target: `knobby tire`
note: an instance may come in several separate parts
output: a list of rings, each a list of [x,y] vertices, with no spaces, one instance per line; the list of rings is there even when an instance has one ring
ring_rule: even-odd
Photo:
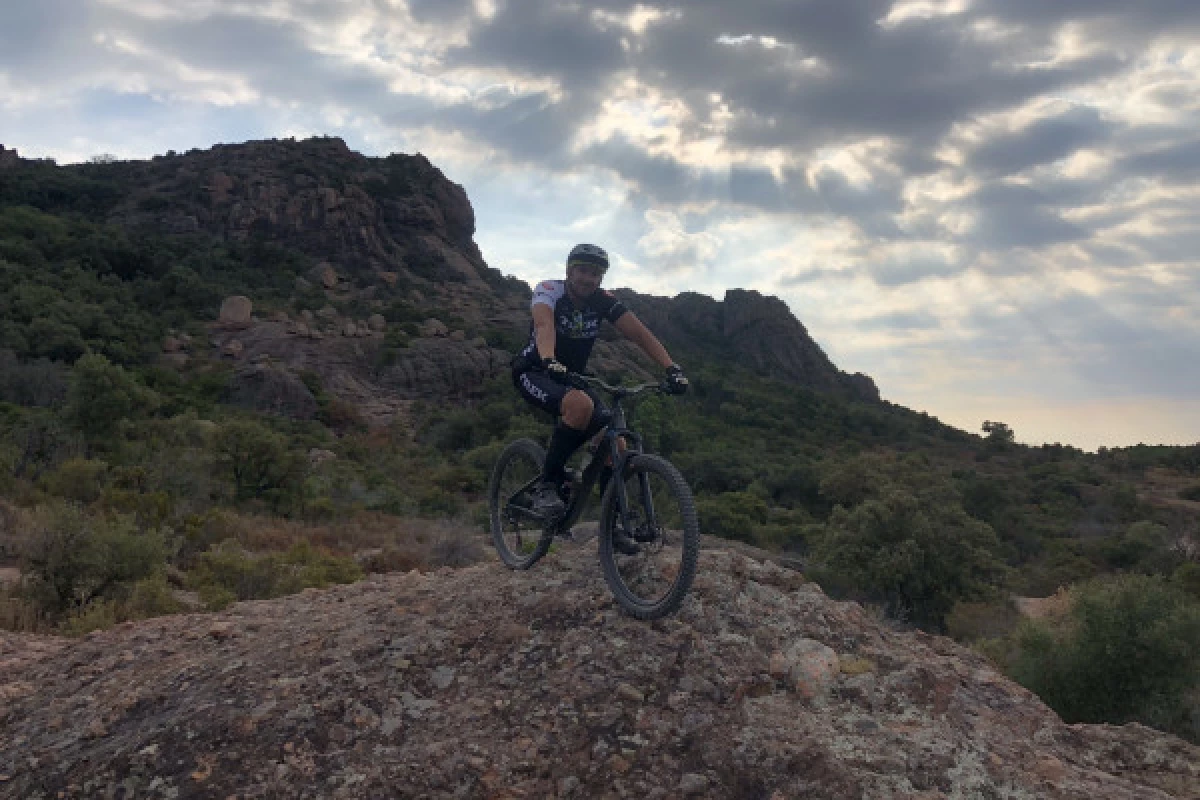
[[[515,524],[506,513],[504,505],[509,499],[508,495],[523,482],[523,476],[518,473],[521,468],[532,469],[535,475],[540,472],[545,459],[545,450],[532,439],[524,438],[511,442],[502,452],[496,463],[489,483],[488,496],[490,526],[494,545],[503,563],[512,569],[525,570],[533,566],[548,552],[551,542],[550,537],[542,535],[542,529],[523,517],[517,515]],[[531,549],[517,552],[505,535],[513,536],[515,544],[519,531],[529,538]]]
[[[602,503],[598,540],[599,558],[606,582],[621,608],[630,615],[643,620],[659,619],[675,611],[682,602],[694,579],[700,544],[699,526],[692,494],[684,478],[670,462],[654,454],[640,454],[629,457],[621,480],[611,479]],[[659,598],[643,598],[625,581],[613,544],[613,532],[622,523],[617,493],[619,483],[640,472],[660,477],[678,505],[680,520],[679,542],[680,554],[678,570],[668,591]],[[628,504],[636,510],[641,504],[639,491],[628,492]]]

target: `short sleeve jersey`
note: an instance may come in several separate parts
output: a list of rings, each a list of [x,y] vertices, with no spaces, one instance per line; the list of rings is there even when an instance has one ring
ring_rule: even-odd
[[[555,358],[572,371],[581,372],[585,367],[598,335],[601,319],[614,323],[629,309],[609,291],[598,290],[577,306],[567,294],[564,280],[547,280],[538,284],[534,291],[531,307],[541,304],[549,306],[553,312],[556,335]],[[519,355],[520,360],[527,368],[537,363],[536,332],[531,322],[529,341]]]

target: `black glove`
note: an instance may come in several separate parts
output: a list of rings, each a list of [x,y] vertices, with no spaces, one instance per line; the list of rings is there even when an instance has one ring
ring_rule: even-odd
[[[690,383],[678,364],[673,364],[666,369],[666,385],[669,392],[673,394],[680,395],[685,394]]]
[[[557,380],[561,381],[565,380],[569,372],[566,366],[551,356],[550,358],[544,358],[541,363],[542,369],[551,377]]]

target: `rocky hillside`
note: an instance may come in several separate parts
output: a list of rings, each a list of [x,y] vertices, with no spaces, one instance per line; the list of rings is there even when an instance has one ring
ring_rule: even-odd
[[[570,544],[529,573],[510,572],[491,562],[460,570],[376,576],[363,583],[271,601],[242,603],[221,614],[160,618],[70,640],[0,634],[0,791],[5,798],[132,797],[537,797],[924,798],[1130,798],[1200,798],[1200,749],[1142,726],[1065,725],[1034,696],[1002,677],[979,657],[941,637],[894,631],[853,604],[834,602],[793,571],[722,549],[704,552],[695,591],[677,616],[648,626],[620,615],[610,602],[589,544]]]
[[[212,357],[237,363],[242,404],[303,418],[316,407],[296,376],[315,372],[332,394],[360,408],[367,420],[384,424],[414,399],[461,400],[507,367],[510,352],[528,327],[529,286],[488,266],[473,239],[476,218],[465,191],[419,154],[369,158],[353,152],[338,138],[249,142],[156,157],[152,160],[66,166],[20,159],[13,150],[0,150],[0,166],[10,189],[0,188],[0,202],[35,202],[42,210],[81,212],[98,222],[149,235],[274,245],[311,261],[313,268],[298,278],[291,303],[267,309],[253,292],[233,310],[226,309],[206,342],[166,338],[163,361],[177,368]],[[880,399],[869,377],[839,372],[780,300],[736,289],[720,301],[690,293],[671,299],[624,293],[629,305],[655,328],[674,353],[686,354],[690,365],[741,363],[793,383],[864,400]],[[595,367],[639,376],[648,365],[631,346],[613,340],[601,343]],[[195,310],[210,320],[218,319],[218,307]],[[262,362],[271,362],[273,374],[263,377]],[[54,182],[75,179],[68,190]]]

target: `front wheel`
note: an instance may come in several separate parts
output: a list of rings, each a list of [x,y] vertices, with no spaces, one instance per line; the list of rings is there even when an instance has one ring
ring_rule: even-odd
[[[606,581],[621,608],[638,619],[658,619],[677,609],[692,584],[699,551],[699,527],[692,494],[683,477],[675,467],[663,458],[648,453],[630,456],[620,480],[611,480],[602,504],[598,541],[599,557]],[[626,511],[622,513],[620,495],[624,492]],[[636,553],[625,553],[622,549],[635,549]]]
[[[502,451],[493,470],[488,491],[490,527],[495,546],[502,561],[512,569],[527,569],[537,562],[549,549],[550,539],[543,535],[545,528],[528,514],[531,502],[530,493],[539,480],[545,456],[545,450],[533,440],[525,438],[513,441]]]

